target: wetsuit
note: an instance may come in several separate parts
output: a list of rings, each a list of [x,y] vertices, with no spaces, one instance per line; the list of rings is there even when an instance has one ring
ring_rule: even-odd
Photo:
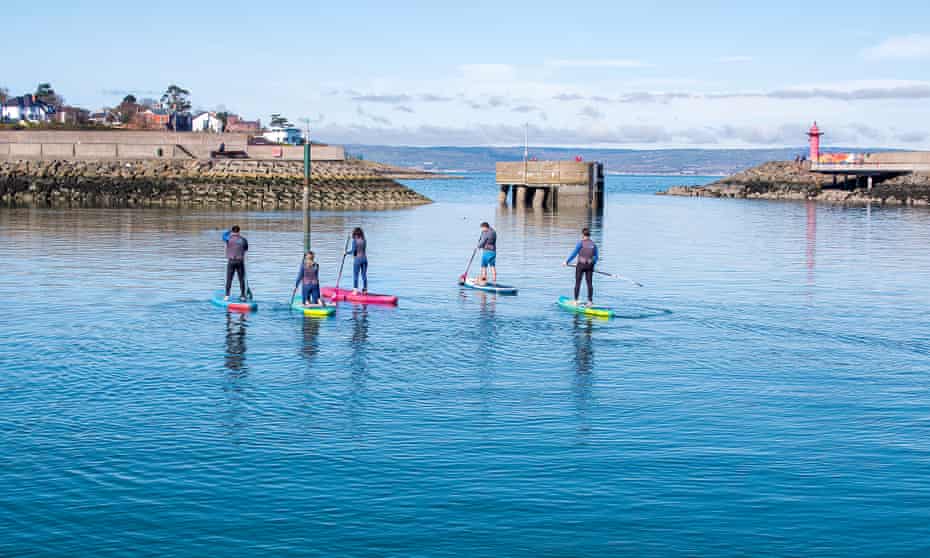
[[[302,285],[302,301],[305,305],[308,301],[312,304],[317,304],[320,299],[319,265],[315,263],[308,267],[305,263],[300,266],[299,272],[296,279],[295,286]]]
[[[588,301],[593,303],[593,272],[598,259],[598,250],[596,245],[591,239],[584,239],[579,241],[572,253],[565,262],[570,263],[577,257],[578,258],[575,271],[574,299],[578,300],[580,292],[580,288],[582,277],[584,277],[586,283],[588,295]]]
[[[478,248],[483,250],[482,255],[481,268],[496,267],[496,250],[497,232],[492,228],[490,228],[486,231],[482,231],[478,244]]]
[[[228,231],[223,234],[223,240],[226,244],[225,251],[227,260],[227,264],[225,288],[225,296],[229,297],[233,275],[237,275],[240,287],[240,298],[246,299],[245,272],[245,266],[244,262],[245,254],[248,250],[248,243],[246,238],[237,233]]]
[[[366,249],[366,240],[363,238],[353,238],[350,249],[347,255],[353,255],[353,288],[358,290],[359,278],[360,274],[363,281],[363,290],[367,291],[368,287],[368,281],[367,277],[368,263]]]

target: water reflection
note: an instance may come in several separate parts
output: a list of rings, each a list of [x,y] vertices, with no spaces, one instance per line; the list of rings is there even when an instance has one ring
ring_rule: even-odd
[[[302,342],[300,346],[300,354],[305,357],[308,361],[312,361],[319,353],[319,341],[318,339],[320,327],[320,320],[316,318],[301,316],[302,320]]]
[[[816,202],[808,201],[806,209],[807,210],[806,233],[806,256],[807,282],[809,286],[813,286],[815,282],[814,279],[814,273],[816,265],[816,250],[817,228],[817,211]]]
[[[369,318],[367,306],[361,306],[353,305],[352,310],[352,333],[350,342],[352,349],[352,354],[351,358],[353,375],[357,371],[364,373],[367,371],[367,353],[369,334]]]
[[[247,314],[226,312],[226,321],[225,350],[224,365],[234,376],[241,377],[247,375],[246,356],[246,342]]]
[[[572,383],[572,389],[576,412],[579,422],[578,426],[580,434],[587,434],[590,430],[588,415],[592,405],[593,372],[594,368],[593,331],[593,320],[588,317],[576,315],[573,322],[572,335],[575,348],[574,362],[575,366],[575,372]]]

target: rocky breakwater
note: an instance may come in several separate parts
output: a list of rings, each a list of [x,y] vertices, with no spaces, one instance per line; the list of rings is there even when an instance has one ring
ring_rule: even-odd
[[[811,172],[809,165],[790,162],[770,162],[706,185],[672,187],[658,194],[663,195],[702,197],[782,200],[808,200],[856,205],[874,204],[926,206],[930,205],[930,174],[914,173],[875,179],[872,190],[868,190],[864,178],[857,185],[854,178],[838,177],[835,185],[832,176]]]
[[[0,203],[7,206],[164,207],[190,207],[276,209],[298,208],[302,205],[303,185],[302,162],[283,161],[215,160],[211,161],[18,161],[0,162]],[[313,164],[310,203],[313,209],[372,209],[410,206],[430,203],[429,199],[392,179],[387,171],[351,161],[341,162],[321,161]]]

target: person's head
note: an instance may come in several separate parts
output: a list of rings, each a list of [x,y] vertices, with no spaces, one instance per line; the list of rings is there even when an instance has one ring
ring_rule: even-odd
[[[490,227],[489,223],[485,222],[482,222],[480,226],[481,230],[486,231],[490,229]]]
[[[315,261],[315,253],[312,251],[307,251],[305,255],[305,263],[309,265],[311,265],[316,262]]]
[[[590,238],[590,230],[586,227],[582,229],[582,234],[583,238]]]
[[[231,231],[234,233],[238,233],[240,232],[240,228],[238,225],[234,225],[233,227],[232,225]]]
[[[360,239],[365,239],[363,231],[360,227],[356,227],[353,231],[352,236],[353,238]]]

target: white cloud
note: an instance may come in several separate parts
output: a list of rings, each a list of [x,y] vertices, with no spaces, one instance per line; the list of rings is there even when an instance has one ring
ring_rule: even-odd
[[[868,59],[874,60],[897,59],[911,59],[930,58],[930,35],[912,34],[908,35],[888,38],[884,41],[863,51],[863,56]]]
[[[544,65],[559,68],[641,68],[650,67],[651,65],[643,61],[634,59],[549,59],[544,62]]]

